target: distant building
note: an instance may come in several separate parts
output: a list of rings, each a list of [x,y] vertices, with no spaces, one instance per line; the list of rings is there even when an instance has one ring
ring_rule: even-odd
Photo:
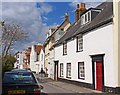
[[[15,54],[16,62],[14,64],[14,68],[23,69],[23,57],[22,52],[19,52],[19,51]]]
[[[27,69],[30,68],[30,59],[31,47],[29,47],[29,48],[23,51],[22,50],[23,58],[23,68]]]
[[[56,42],[64,35],[67,29],[69,29],[69,28],[71,24],[68,17],[69,17],[67,12],[65,15],[65,17],[64,22],[59,26],[56,27],[58,28],[50,28],[48,34],[50,35],[47,35],[47,38],[44,45],[45,49],[45,67],[47,71],[49,79],[50,78],[55,79],[55,75],[54,77],[55,73],[55,69],[54,56],[55,55],[54,51],[54,47],[53,47]]]
[[[39,73],[41,70],[42,67],[44,71],[44,50],[43,45],[39,44],[36,45],[32,45],[30,56],[30,69],[34,72]]]

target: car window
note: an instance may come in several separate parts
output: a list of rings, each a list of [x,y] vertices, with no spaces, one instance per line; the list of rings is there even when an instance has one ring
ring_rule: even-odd
[[[24,72],[21,72],[17,73],[5,73],[3,80],[3,83],[36,83],[36,81],[33,75],[31,74],[33,73]]]

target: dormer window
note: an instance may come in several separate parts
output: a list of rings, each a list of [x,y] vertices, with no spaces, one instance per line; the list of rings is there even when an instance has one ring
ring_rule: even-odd
[[[101,9],[89,8],[91,9],[87,9],[89,10],[81,16],[81,25],[83,25],[92,21],[101,11]]]
[[[90,17],[91,11],[88,11],[88,12],[81,16],[81,25],[83,25],[91,21],[91,15]]]

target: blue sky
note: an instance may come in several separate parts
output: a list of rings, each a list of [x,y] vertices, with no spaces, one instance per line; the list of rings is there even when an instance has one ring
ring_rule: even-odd
[[[51,12],[46,15],[45,16],[46,19],[43,21],[49,26],[53,24],[58,24],[59,25],[63,22],[65,13],[68,12],[69,14],[69,18],[71,22],[74,22],[75,17],[73,16],[75,15],[74,12],[75,8],[70,6],[70,3],[72,2],[47,2],[51,7],[52,5],[52,12]],[[36,3],[37,8],[41,7],[40,6],[40,3]]]
[[[75,20],[75,14],[76,4],[78,4],[80,3],[75,2],[77,3],[73,5],[72,6],[72,2],[46,2],[51,6],[52,6],[53,11],[49,13],[46,15],[45,15],[47,19],[46,21],[45,19],[45,22],[48,26],[53,24],[54,23],[58,24],[59,25],[63,22],[65,13],[68,12],[69,14],[69,19],[72,24]],[[87,8],[91,7],[95,7],[97,5],[101,3],[99,2],[95,2],[91,4],[88,2],[86,2],[86,6]],[[36,5],[39,9],[40,6],[39,3],[36,3]]]
[[[0,15],[0,17],[8,23],[15,23],[20,25],[21,27],[22,25],[23,30],[28,33],[29,39],[28,37],[26,42],[18,43],[15,45],[14,50],[16,51],[26,49],[32,45],[32,44],[43,43],[44,43],[46,37],[46,33],[47,33],[49,28],[52,27],[56,26],[54,25],[59,25],[63,22],[65,13],[68,12],[69,14],[69,18],[72,23],[75,21],[75,12],[74,12],[76,8],[76,4],[81,2],[78,2],[46,2],[42,3],[44,2],[3,2],[5,3],[0,3],[0,13],[2,13],[2,15]],[[90,3],[87,2],[86,7],[94,7],[101,3],[96,2]],[[2,5],[2,10],[1,8]]]
[[[63,22],[65,13],[68,12],[69,14],[69,20],[72,22],[74,22],[75,17],[74,14],[75,16],[74,12],[75,8],[74,7],[70,7],[69,3],[70,4],[69,2],[63,2],[65,3],[61,2],[56,2],[50,3],[52,2],[48,3],[52,6],[53,6],[53,12],[51,12],[46,16],[48,19],[47,24],[50,25],[54,23],[58,24],[59,25]]]

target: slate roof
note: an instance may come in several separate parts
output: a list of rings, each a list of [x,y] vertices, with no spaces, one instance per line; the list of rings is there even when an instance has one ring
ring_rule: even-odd
[[[75,33],[80,26],[80,20],[76,23],[75,23],[69,27],[68,31],[66,31],[66,32],[58,41],[55,45],[55,46],[64,42],[65,40],[70,38],[72,34],[73,35]]]
[[[103,25],[111,21],[112,21],[113,15],[113,2],[103,2],[103,3],[96,7],[96,9],[101,9],[101,11],[90,23],[83,26],[80,25],[80,19],[78,23],[79,24],[73,25],[71,29],[68,29],[70,30],[66,32],[65,35],[64,34],[61,38],[54,46],[56,46],[60,44],[64,43],[64,41],[68,41],[69,40],[73,37],[74,37],[80,33],[82,33],[82,34],[90,31]]]
[[[56,31],[60,29],[61,28],[65,27],[69,22],[70,24],[70,22],[65,20],[58,28],[54,31],[50,37],[54,35]]]
[[[102,11],[90,22],[92,23],[88,23],[90,24],[83,26],[85,27],[80,27],[76,33],[73,35],[76,35],[80,33],[85,33],[92,30],[105,24],[112,20],[113,16],[113,6],[112,2],[105,2],[101,4],[101,6],[96,7],[102,9]]]
[[[56,28],[54,32],[47,38],[44,44],[45,47],[47,43],[54,34],[61,28],[64,28],[69,22],[70,24],[72,23],[68,20],[64,20],[60,26],[57,27],[59,28]],[[68,30],[68,29],[67,28],[67,30]]]

